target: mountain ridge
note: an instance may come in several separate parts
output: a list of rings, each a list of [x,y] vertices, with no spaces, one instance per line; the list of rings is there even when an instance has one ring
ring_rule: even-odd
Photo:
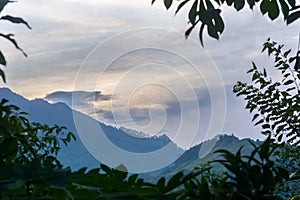
[[[70,143],[67,148],[62,147],[62,153],[58,156],[66,166],[71,166],[74,170],[84,166],[88,166],[90,168],[98,167],[99,163],[86,149],[79,136],[73,118],[75,114],[80,116],[87,120],[94,121],[96,120],[77,111],[72,110],[69,106],[63,103],[58,103],[52,104],[42,99],[29,100],[7,88],[0,88],[0,97],[8,99],[10,104],[14,104],[22,109],[22,111],[29,113],[28,118],[32,121],[34,121],[51,126],[56,125],[67,127],[67,130],[73,132],[78,140]],[[107,138],[115,145],[119,148],[132,153],[143,153],[152,152],[160,149],[169,144],[174,147],[178,148],[176,144],[171,141],[167,136],[161,136],[145,138],[134,137],[127,134],[123,131],[110,126],[108,126],[98,121]],[[123,163],[119,163],[115,165],[118,165]],[[111,152],[107,152],[108,155]]]
[[[176,173],[178,171],[192,170],[196,166],[213,160],[219,158],[214,154],[212,152],[221,148],[233,151],[233,152],[242,146],[244,146],[244,152],[246,153],[251,151],[251,146],[248,141],[249,139],[240,139],[232,135],[220,135],[210,140],[201,143],[185,151],[181,149],[165,135],[145,138],[137,137],[133,137],[134,134],[127,134],[126,129],[122,128],[118,129],[98,122],[104,131],[107,138],[115,145],[119,148],[128,151],[132,154],[142,154],[156,152],[170,145],[174,148],[179,148],[177,153],[181,153],[176,160],[163,168],[154,170],[150,173],[144,173],[144,177],[150,178],[154,176],[172,174]],[[4,98],[8,99],[10,104],[14,104],[29,114],[29,119],[43,124],[64,126],[69,131],[73,132],[77,138],[76,142],[71,142],[67,147],[63,147],[58,157],[65,166],[69,166],[73,169],[78,169],[82,167],[94,168],[99,167],[100,162],[88,151],[80,139],[73,119],[74,113],[82,117],[82,118],[95,121],[95,119],[73,110],[66,103],[58,103],[52,104],[42,99],[29,100],[16,93],[12,92],[9,88],[0,88],[0,98]],[[213,147],[210,152],[201,154],[201,148],[206,145],[210,145],[210,141],[212,143]],[[142,160],[132,164],[142,167],[147,167],[148,163],[143,163]],[[117,155],[109,151],[103,152],[110,158],[114,159]],[[116,163],[111,167],[116,167],[124,163]],[[215,170],[218,171],[222,170],[219,165]]]

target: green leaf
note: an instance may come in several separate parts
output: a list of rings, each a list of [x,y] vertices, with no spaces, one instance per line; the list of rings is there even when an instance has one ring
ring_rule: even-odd
[[[286,0],[279,0],[280,6],[281,4],[281,8],[284,18],[284,20],[286,20],[289,14],[289,7],[285,1]]]
[[[213,19],[215,20],[215,24],[217,31],[221,34],[222,34],[225,28],[225,25],[222,18],[219,16],[217,16]]]
[[[167,10],[168,9],[170,8],[172,4],[172,0],[164,0],[164,4]]]
[[[0,19],[1,20],[5,20],[9,21],[13,23],[22,24],[26,25],[29,29],[32,29],[26,21],[19,17],[15,17],[8,15],[4,16],[3,15]]]
[[[223,31],[225,26],[224,27],[224,23],[221,17],[220,16],[221,10],[219,9],[209,9],[211,10],[206,10],[202,12],[201,12],[199,16],[201,21],[206,25],[207,25],[207,29],[209,36],[210,36],[216,39],[219,39],[219,33],[220,35]]]
[[[263,0],[261,4],[260,5],[260,9],[263,15],[267,13],[268,13],[269,18],[272,20],[276,19],[279,15],[279,8],[276,0],[270,0],[272,1],[267,0]]]
[[[252,119],[252,122],[255,121],[256,118],[259,117],[259,114],[255,114]]]
[[[157,185],[158,189],[163,190],[165,187],[165,183],[166,181],[164,177],[160,178],[156,185]]]
[[[210,9],[214,9],[214,7],[210,0],[205,0],[207,7],[208,11]]]
[[[181,178],[183,177],[183,172],[180,172],[175,175],[168,181],[167,186],[168,189],[171,190],[179,186],[180,186],[181,182]]]
[[[206,11],[206,10],[203,0],[200,0],[199,9],[200,12],[205,11]]]
[[[269,124],[263,124],[262,127],[263,129],[267,129],[271,127],[270,126]]]
[[[108,174],[111,174],[112,172],[112,170],[107,166],[103,164],[100,165],[100,166],[102,170]]]
[[[175,10],[175,16],[183,6],[189,1],[191,0],[186,0],[182,2],[178,5],[176,12]]]
[[[188,15],[190,22],[194,25],[196,21],[197,13],[197,9],[198,1],[196,0],[195,1],[192,6],[190,10]]]
[[[291,24],[292,23],[300,18],[300,11],[296,11],[298,12],[291,13],[287,18],[287,24]]]
[[[4,56],[0,50],[0,64],[4,65],[5,67],[6,65],[7,64]]]
[[[258,152],[260,156],[261,159],[263,159],[267,158],[269,151],[270,145],[269,143],[265,141],[260,147],[259,152]]]
[[[208,25],[207,23],[208,35],[211,37],[217,39],[219,39],[219,35],[217,30],[213,23],[209,23]]]
[[[234,0],[234,8],[238,11],[239,11],[243,8],[245,4],[245,0]]]
[[[269,5],[269,11],[268,15],[271,20],[272,20],[276,19],[279,15],[279,7],[276,0],[272,0]]]
[[[267,77],[267,73],[265,68],[264,67],[263,72],[264,77]]]
[[[226,0],[227,5],[230,6],[234,3],[234,0]]]
[[[295,7],[296,3],[296,1],[294,0],[288,0],[289,4],[292,8]]]
[[[209,9],[211,10],[206,10],[201,12],[199,15],[201,21],[206,24],[213,23],[213,21],[212,20],[218,17],[220,17],[221,10],[219,9]]]
[[[128,183],[132,185],[134,185],[138,177],[138,174],[135,174],[131,175],[128,179]]]
[[[264,122],[264,120],[262,119],[260,120],[254,124],[254,126],[258,125]]]
[[[253,0],[247,0],[248,4],[251,10],[252,8],[253,10],[254,4],[255,6],[255,1]]]
[[[7,4],[10,3],[15,2],[16,1],[5,0],[1,0],[0,3],[0,12],[2,12],[2,11]]]
[[[12,43],[13,43],[16,48],[22,52],[25,57],[27,57],[27,55],[23,50],[23,49],[19,47],[15,39],[11,37],[15,36],[12,34],[7,34],[7,35],[0,33],[0,37],[3,37],[8,40]]]
[[[295,82],[293,80],[289,80],[283,83],[285,85],[289,85]]]
[[[151,4],[153,5],[156,0],[152,0]]]
[[[203,33],[205,25],[206,24],[202,23],[199,30],[199,36],[200,42],[202,47],[204,47],[203,40]]]
[[[195,25],[192,25],[185,33],[185,39],[189,39],[188,38],[192,30],[194,29]]]
[[[0,70],[0,75],[2,78],[4,83],[6,83],[6,79],[4,71],[1,69]]]

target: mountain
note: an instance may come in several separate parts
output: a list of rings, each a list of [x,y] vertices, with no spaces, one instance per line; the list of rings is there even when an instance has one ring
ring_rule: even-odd
[[[143,133],[124,128],[118,129],[114,127],[108,126],[94,119],[79,112],[73,110],[64,103],[59,103],[51,104],[42,99],[29,100],[13,92],[7,88],[0,88],[0,99],[4,98],[9,100],[9,103],[16,105],[29,114],[29,120],[45,124],[63,126],[75,134],[77,141],[73,141],[66,147],[62,147],[61,151],[58,157],[65,166],[69,166],[75,170],[83,167],[94,168],[99,166],[99,160],[105,160],[104,165],[110,163],[110,166],[116,167],[123,164],[128,168],[130,172],[142,172],[142,176],[150,180],[155,181],[162,175],[168,176],[180,171],[188,171],[201,164],[220,158],[218,155],[213,153],[216,149],[226,149],[235,152],[242,146],[244,147],[242,153],[247,154],[253,149],[249,142],[250,139],[240,139],[232,135],[221,135],[197,145],[186,151],[179,148],[165,135],[154,137],[143,137]],[[218,172],[224,168],[215,164],[214,170]],[[100,130],[104,133],[102,137],[99,137],[94,133]],[[214,146],[209,152],[202,152],[209,146]],[[98,150],[99,154],[92,153],[94,149]],[[89,145],[89,151],[85,147]],[[154,172],[150,169],[156,169]],[[151,173],[143,173],[151,171]],[[145,169],[144,171],[139,169]]]
[[[170,145],[179,150],[180,150],[167,136],[163,135],[156,137],[135,137],[125,133],[128,129],[121,130],[104,124],[97,121],[92,118],[81,113],[73,110],[64,103],[59,103],[51,104],[42,99],[29,100],[13,92],[7,88],[0,88],[0,99],[4,98],[8,100],[10,104],[13,104],[21,108],[23,111],[29,113],[28,118],[32,121],[38,122],[43,124],[47,124],[51,126],[57,124],[57,125],[66,127],[68,131],[70,131],[74,133],[78,141],[72,141],[67,148],[63,147],[58,157],[65,166],[69,166],[73,169],[78,169],[82,167],[94,168],[99,166],[99,162],[86,148],[82,141],[84,137],[78,134],[78,123],[75,122],[75,118],[80,118],[80,122],[84,121],[88,124],[97,124],[101,129],[105,135],[113,145],[114,147],[119,148],[124,152],[129,152],[132,154],[141,154],[150,152],[154,152],[168,145]],[[119,155],[114,154],[110,149],[105,149],[101,154],[109,159],[117,161],[112,165],[117,166],[124,163],[117,163],[118,160],[126,160],[126,158],[117,159]],[[93,130],[92,127],[86,126],[83,134],[87,134]],[[104,141],[97,141],[97,146],[104,146]],[[143,167],[146,163],[139,162],[135,164]]]

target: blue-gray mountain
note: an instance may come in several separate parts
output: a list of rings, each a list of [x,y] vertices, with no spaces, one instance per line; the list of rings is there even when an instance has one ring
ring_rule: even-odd
[[[66,127],[69,131],[73,132],[78,140],[70,143],[67,147],[63,147],[58,157],[65,166],[69,166],[73,169],[78,169],[82,167],[94,168],[99,166],[99,161],[92,156],[87,150],[79,138],[74,122],[73,113],[74,112],[82,118],[95,121],[94,119],[81,113],[74,111],[64,103],[51,104],[41,99],[28,100],[6,88],[0,88],[0,99],[4,98],[9,100],[10,103],[16,105],[29,114],[29,119],[41,123],[51,125],[57,124],[57,125]],[[189,170],[202,163],[216,159],[217,155],[212,153],[214,150],[223,148],[228,150],[235,151],[240,147],[244,145],[244,153],[248,153],[251,149],[247,139],[241,140],[233,136],[223,135],[219,136],[205,143],[213,142],[215,144],[211,152],[202,158],[199,158],[199,152],[203,144],[200,144],[195,146],[183,153],[181,157],[170,165],[162,169],[156,171],[151,174],[165,174],[163,175],[172,174],[179,170]],[[163,135],[156,137],[135,137],[128,134],[125,132],[135,132],[124,128],[118,129],[98,122],[107,138],[115,145],[124,150],[134,153],[144,153],[156,151],[168,145],[174,146],[174,148],[178,148],[167,136]],[[99,141],[99,145],[101,145],[101,141]],[[109,152],[105,152],[109,156]]]

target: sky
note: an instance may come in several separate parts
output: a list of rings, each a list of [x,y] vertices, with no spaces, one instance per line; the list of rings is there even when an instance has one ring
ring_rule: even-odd
[[[263,139],[259,127],[253,127],[250,114],[244,108],[246,102],[232,94],[232,87],[239,80],[249,82],[246,72],[251,66],[251,61],[255,61],[261,67],[272,67],[272,59],[261,53],[262,44],[268,37],[285,45],[296,53],[299,30],[299,21],[288,26],[283,21],[282,17],[272,22],[260,13],[256,7],[253,11],[246,9],[238,13],[230,8],[226,8],[221,12],[225,23],[225,30],[219,41],[204,36],[204,49],[200,46],[197,31],[193,32],[188,40],[184,40],[184,32],[189,26],[187,22],[187,8],[183,9],[178,15],[174,16],[175,6],[166,12],[162,1],[157,1],[152,7],[150,0],[129,1],[105,0],[61,0],[56,2],[48,0],[21,0],[7,6],[2,14],[9,14],[22,17],[30,23],[32,31],[23,26],[1,22],[0,27],[3,33],[14,33],[19,44],[28,55],[27,59],[7,41],[1,40],[0,44],[8,62],[5,72],[7,77],[7,84],[1,83],[0,87],[7,87],[29,99],[43,98],[53,103],[62,102],[107,124],[119,127],[131,128],[152,135],[165,133],[180,146],[186,148],[221,133],[233,134],[242,138],[248,137]]]

